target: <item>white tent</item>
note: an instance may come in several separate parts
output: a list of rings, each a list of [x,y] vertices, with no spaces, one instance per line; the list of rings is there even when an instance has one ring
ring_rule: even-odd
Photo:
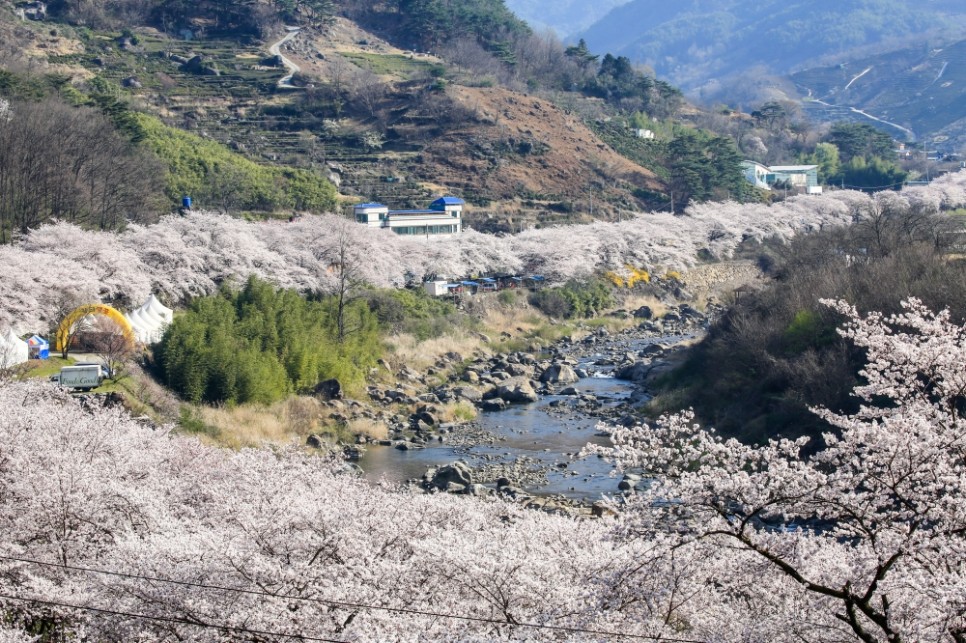
[[[154,343],[160,340],[166,327],[173,319],[173,311],[165,306],[152,294],[142,306],[124,315],[134,331],[135,335],[139,342],[146,344]]]
[[[142,311],[147,310],[160,319],[166,324],[170,324],[173,320],[173,311],[165,306],[158,300],[154,294],[151,294],[141,308]]]
[[[0,336],[0,368],[8,368],[28,361],[29,357],[29,348],[27,342],[23,341],[14,333],[12,329],[8,329],[6,333]]]

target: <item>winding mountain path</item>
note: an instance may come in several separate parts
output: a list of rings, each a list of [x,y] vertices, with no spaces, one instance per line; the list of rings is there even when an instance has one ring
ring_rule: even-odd
[[[277,84],[279,88],[292,89],[297,88],[291,83],[294,74],[300,72],[300,67],[286,57],[281,52],[281,46],[296,37],[300,31],[300,27],[285,27],[287,34],[282,38],[270,46],[268,51],[272,55],[279,56],[283,64],[288,71],[287,75],[280,79]]]
[[[812,89],[805,88],[808,93],[806,98],[818,104],[831,108],[848,109],[853,113],[858,114],[866,118],[894,128],[908,135],[912,141],[917,140],[917,136],[912,130],[900,125],[875,116],[857,108],[846,105],[839,105],[827,102],[823,100],[813,97]]]

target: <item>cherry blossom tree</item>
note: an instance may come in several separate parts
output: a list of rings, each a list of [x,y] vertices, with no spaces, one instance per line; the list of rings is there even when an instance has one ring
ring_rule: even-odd
[[[838,191],[818,196],[798,196],[774,205],[723,203],[695,204],[682,216],[660,213],[629,214],[623,222],[554,227],[527,231],[514,236],[498,237],[469,230],[452,238],[427,240],[394,235],[390,231],[350,225],[344,236],[362,258],[357,275],[362,282],[378,287],[403,286],[407,275],[437,275],[446,279],[487,272],[544,274],[551,282],[562,282],[601,270],[618,269],[629,264],[655,273],[694,266],[701,258],[728,259],[742,243],[770,240],[786,241],[795,235],[829,226],[850,225],[885,207],[919,211],[925,216],[966,204],[966,172],[958,172],[924,186],[873,197],[860,192]],[[49,224],[0,249],[0,302],[0,320],[20,332],[35,331],[49,324],[47,292],[66,290],[86,300],[135,305],[154,291],[174,306],[194,296],[213,293],[224,280],[242,283],[253,274],[280,287],[330,294],[338,289],[338,280],[330,268],[345,219],[334,215],[306,216],[296,221],[249,222],[217,213],[193,212],[185,216],[167,216],[155,225],[131,225],[121,233],[87,231],[66,223]]]
[[[814,456],[802,454],[808,438],[753,447],[721,438],[693,424],[690,412],[665,418],[653,427],[615,428],[613,454],[624,467],[642,470],[654,478],[650,488],[632,501],[619,531],[620,538],[653,534],[673,535],[663,554],[712,562],[697,571],[725,602],[753,606],[756,616],[751,628],[761,640],[966,641],[966,420],[963,416],[966,387],[966,328],[951,323],[947,312],[934,314],[913,299],[903,304],[904,313],[887,317],[873,313],[864,318],[845,302],[827,302],[848,320],[842,333],[868,353],[868,365],[862,373],[866,383],[853,391],[863,404],[854,416],[816,409],[834,428]],[[616,578],[610,592],[648,600],[634,589],[638,574],[628,573]]]
[[[0,385],[0,610],[5,616],[0,640],[25,641],[24,625],[41,623],[94,640],[272,640],[289,635],[335,640],[607,640],[621,636],[688,641],[963,641],[966,633],[966,479],[963,396],[966,389],[966,330],[910,300],[900,316],[860,315],[844,302],[829,302],[848,320],[842,332],[869,353],[864,384],[854,391],[865,403],[854,416],[816,410],[836,429],[807,457],[801,440],[750,448],[694,426],[689,413],[670,417],[652,427],[613,428],[612,458],[652,476],[649,488],[617,505],[619,517],[591,522],[534,512],[500,501],[438,494],[418,495],[363,483],[334,461],[292,449],[225,451],[138,421],[122,409],[81,402],[45,382],[13,382]]]

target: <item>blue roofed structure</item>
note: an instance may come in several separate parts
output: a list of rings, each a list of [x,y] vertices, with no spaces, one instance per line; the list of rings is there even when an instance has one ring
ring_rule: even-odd
[[[416,210],[391,210],[381,203],[365,203],[354,206],[354,214],[357,221],[370,227],[387,228],[400,235],[427,237],[450,236],[462,232],[462,212],[465,202],[457,197],[445,196],[432,201],[428,209]]]
[[[465,201],[457,197],[445,196],[437,199],[430,204],[430,209],[435,210],[444,210],[450,206],[459,206],[461,207],[465,205]]]

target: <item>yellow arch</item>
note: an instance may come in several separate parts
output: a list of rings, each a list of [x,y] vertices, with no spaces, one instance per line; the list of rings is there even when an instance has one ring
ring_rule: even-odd
[[[125,317],[118,311],[109,305],[101,304],[87,304],[79,307],[66,316],[57,329],[55,350],[63,351],[69,339],[71,327],[85,316],[93,314],[106,316],[118,324],[126,338],[130,343],[132,347],[136,345],[136,339],[133,329]]]

